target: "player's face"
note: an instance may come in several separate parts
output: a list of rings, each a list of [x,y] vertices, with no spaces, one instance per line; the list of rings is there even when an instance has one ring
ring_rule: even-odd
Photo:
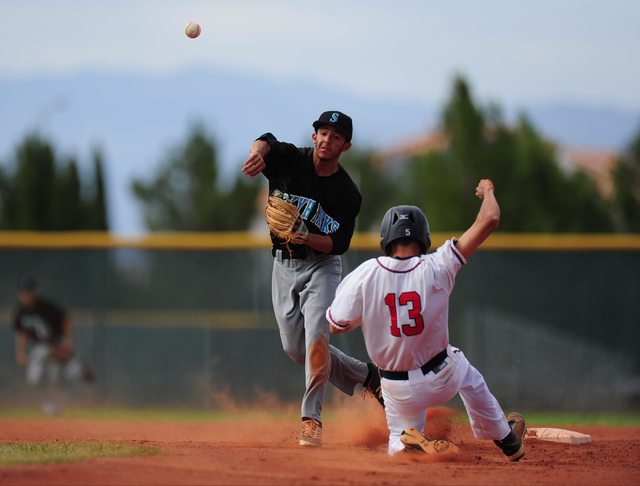
[[[23,306],[27,308],[28,308],[32,307],[35,301],[35,292],[32,290],[21,290],[19,293],[19,297]]]
[[[313,134],[312,138],[315,145],[315,152],[320,160],[337,160],[342,153],[347,151],[350,147],[352,143],[347,143],[345,135],[341,132],[330,126],[325,126],[318,129],[316,133]]]

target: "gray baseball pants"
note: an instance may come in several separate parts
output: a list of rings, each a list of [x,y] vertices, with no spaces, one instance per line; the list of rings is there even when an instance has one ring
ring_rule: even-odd
[[[334,346],[329,345],[330,329],[325,314],[335,295],[335,291],[341,279],[342,267],[340,255],[324,255],[304,260],[282,259],[281,252],[277,252],[274,262],[272,277],[272,301],[284,351],[297,363],[305,366],[306,390],[302,401],[301,416],[321,421],[321,413],[327,382],[330,382],[345,393],[352,396],[356,385],[365,381],[368,374],[367,364],[346,355]]]
[[[37,388],[39,392],[43,410],[50,415],[57,415],[61,410],[61,405],[59,397],[57,395],[57,387],[63,383],[81,379],[83,374],[83,365],[79,358],[75,356],[63,361],[55,360],[51,358],[51,345],[47,343],[37,343],[32,346],[28,354],[26,373],[26,380],[28,384]]]

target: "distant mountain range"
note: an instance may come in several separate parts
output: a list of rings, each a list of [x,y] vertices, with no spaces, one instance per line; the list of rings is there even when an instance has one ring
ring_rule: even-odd
[[[248,153],[249,145],[260,134],[270,130],[280,139],[299,144],[310,144],[311,123],[323,110],[336,109],[349,114],[354,119],[354,143],[361,148],[380,149],[401,139],[415,136],[436,127],[441,107],[383,99],[370,99],[338,92],[329,87],[298,81],[277,82],[244,75],[213,71],[186,71],[172,76],[156,77],[138,75],[86,73],[65,77],[35,77],[24,79],[0,79],[0,161],[5,162],[28,131],[37,130],[52,141],[60,152],[78,157],[81,166],[89,164],[92,147],[100,144],[106,156],[110,222],[113,231],[130,233],[143,231],[139,210],[129,190],[130,180],[148,176],[170,148],[184,142],[190,123],[203,122],[217,142],[222,177],[235,176]],[[558,102],[517,108],[524,111],[544,137],[559,143],[591,148],[623,149],[640,128],[640,110],[623,110]],[[508,119],[516,116],[514,107],[502,107]]]

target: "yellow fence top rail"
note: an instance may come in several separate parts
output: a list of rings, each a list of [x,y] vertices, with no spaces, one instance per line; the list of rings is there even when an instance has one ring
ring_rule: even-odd
[[[545,250],[549,251],[566,250],[640,250],[640,234],[528,234],[502,233],[498,232],[491,235],[480,247],[480,251],[493,250]],[[380,249],[380,235],[372,233],[355,234],[350,248],[371,249]],[[438,233],[431,234],[432,244],[432,249],[435,249],[454,236],[459,238],[461,233],[450,233],[452,234]]]
[[[8,231],[0,233],[0,248],[83,249],[119,248],[216,250],[269,248],[271,244],[268,234],[247,232],[192,233],[185,232],[149,233],[137,235],[124,235],[102,232],[21,232]],[[608,250],[640,250],[640,234],[519,234],[498,232],[491,235],[480,249],[484,251],[497,250],[544,250],[549,251],[568,250]],[[352,240],[351,249],[368,250],[380,250],[378,233],[356,233]],[[436,248],[452,237],[461,235],[453,232],[451,234],[439,233],[432,234],[432,248]]]
[[[46,249],[89,248],[129,248],[162,249],[234,249],[269,247],[271,243],[268,235],[245,232],[194,233],[186,232],[161,232],[136,235],[121,235],[103,232],[0,232],[0,248],[41,248]]]

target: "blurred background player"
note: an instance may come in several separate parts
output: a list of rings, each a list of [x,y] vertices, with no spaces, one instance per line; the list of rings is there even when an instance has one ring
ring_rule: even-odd
[[[277,189],[289,195],[298,208],[309,232],[305,244],[290,244],[272,234],[274,264],[272,275],[272,301],[283,347],[288,356],[305,367],[306,389],[301,406],[302,430],[299,442],[301,446],[321,446],[321,412],[328,380],[347,395],[353,395],[356,384],[361,384],[381,402],[379,376],[374,366],[349,357],[329,343],[330,329],[325,313],[333,298],[342,273],[341,255],[349,248],[362,198],[357,187],[337,160],[351,147],[352,119],[339,111],[323,112],[313,124],[315,131],[312,135],[313,148],[299,148],[292,144],[278,141],[271,133],[266,133],[252,143],[249,157],[241,170],[251,178],[261,173],[269,180],[269,194]]]
[[[483,377],[468,361],[462,352],[449,344],[448,319],[449,298],[454,286],[456,274],[474,252],[499,225],[500,211],[491,181],[481,180],[475,193],[483,202],[474,224],[458,239],[447,240],[435,253],[426,254],[431,244],[428,222],[422,211],[414,206],[394,206],[384,216],[381,227],[381,247],[387,256],[366,261],[347,276],[338,287],[335,299],[327,311],[332,333],[347,332],[361,325],[369,357],[380,367],[382,391],[390,436],[388,451],[390,455],[405,449],[434,453],[459,449],[445,440],[433,440],[422,435],[428,408],[445,403],[459,393],[466,409],[474,435],[477,439],[494,440],[510,461],[519,461],[524,455],[525,420],[515,412],[505,418],[497,400],[490,392]]]
[[[57,304],[37,294],[37,282],[33,277],[25,276],[20,279],[18,287],[20,303],[14,318],[14,329],[16,333],[16,359],[19,365],[26,368],[26,380],[28,384],[37,387],[41,397],[43,411],[50,415],[58,415],[62,409],[57,390],[65,383],[75,380],[93,383],[95,378],[87,362],[75,355],[75,347],[73,325],[66,311]]]

